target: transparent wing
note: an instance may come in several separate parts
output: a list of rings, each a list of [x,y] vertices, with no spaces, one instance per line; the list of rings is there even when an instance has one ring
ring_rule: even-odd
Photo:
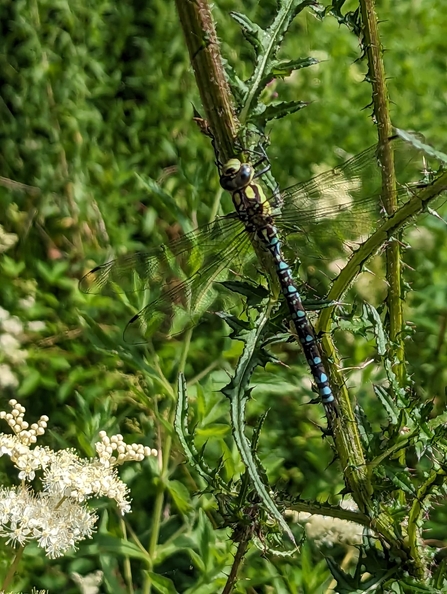
[[[242,271],[249,261],[256,257],[248,234],[243,228],[229,241],[224,250],[217,253],[208,252],[201,267],[185,281],[174,280],[161,286],[160,296],[152,300],[128,322],[124,332],[124,340],[132,345],[146,342],[148,338],[159,332],[166,337],[172,337],[197,324],[200,319],[221,294],[216,283],[227,279],[235,271]]]
[[[382,208],[381,190],[382,182],[381,156],[377,146],[373,146],[339,166],[302,183],[290,187],[268,199],[273,205],[281,210],[276,219],[278,226],[284,234],[289,236],[288,240],[311,245],[310,249],[316,257],[324,255],[328,247],[327,242],[334,247],[350,241],[362,241],[373,232],[379,219]],[[396,175],[398,182],[396,197],[400,203],[411,196],[412,186],[421,179],[424,168],[423,153],[401,139],[397,138],[391,141],[394,154]]]
[[[85,275],[80,282],[80,290],[86,293],[99,293],[107,294],[123,292],[147,291],[148,304],[130,321],[125,330],[125,340],[132,343],[140,343],[158,331],[166,335],[173,335],[195,323],[215,298],[216,294],[212,284],[227,277],[230,268],[241,269],[250,251],[250,238],[237,216],[230,215],[218,219],[213,223],[197,229],[174,241],[145,252],[139,252],[113,260],[95,268]]]
[[[96,267],[89,272],[80,280],[79,287],[83,293],[95,293],[110,294],[122,292],[127,293],[149,289],[153,289],[168,281],[175,269],[179,267],[192,270],[191,274],[200,267],[202,261],[211,255],[218,253],[228,245],[234,237],[240,233],[243,227],[237,216],[230,215],[226,217],[221,217],[212,223],[198,228],[174,241],[156,247],[144,252],[138,252],[118,258]]]

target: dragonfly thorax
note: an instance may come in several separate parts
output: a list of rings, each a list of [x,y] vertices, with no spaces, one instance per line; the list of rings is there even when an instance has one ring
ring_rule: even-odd
[[[238,159],[234,158],[231,159],[223,166],[220,181],[221,186],[226,190],[232,192],[243,188],[250,184],[254,176],[254,168],[249,164],[243,163]]]

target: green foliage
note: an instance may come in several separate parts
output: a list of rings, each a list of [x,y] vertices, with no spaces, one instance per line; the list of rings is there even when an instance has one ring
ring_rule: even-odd
[[[304,527],[282,515],[288,509],[347,519],[340,495],[345,488],[344,477],[324,432],[321,406],[308,406],[314,396],[306,365],[294,340],[284,341],[283,312],[268,308],[267,289],[243,280],[226,284],[227,290],[244,298],[245,310],[214,315],[185,336],[132,348],[121,339],[126,321],[144,305],[144,294],[87,297],[78,291],[78,280],[92,267],[119,255],[154,248],[231,209],[229,197],[221,197],[212,147],[193,122],[193,106],[200,102],[174,6],[164,0],[111,2],[107,0],[63,2],[17,0],[1,5],[2,83],[0,158],[0,382],[3,407],[11,396],[23,401],[30,415],[48,414],[54,429],[49,446],[74,447],[91,456],[98,431],[121,432],[125,439],[160,449],[160,459],[126,471],[122,477],[131,488],[133,513],[123,519],[100,501],[98,535],[72,556],[50,561],[33,549],[26,551],[14,590],[37,588],[75,593],[69,574],[104,571],[103,592],[220,592],[225,587],[239,541],[248,541],[235,591],[326,592],[333,577],[337,592],[447,592],[441,546],[445,522],[445,386],[447,382],[446,321],[447,317],[445,207],[436,205],[439,216],[420,216],[405,236],[406,352],[409,379],[405,390],[395,379],[383,303],[382,255],[367,264],[373,274],[364,273],[342,300],[355,305],[338,320],[335,336],[357,407],[355,416],[374,494],[377,519],[385,509],[428,575],[418,576],[367,528],[362,543],[328,542],[327,562],[310,539],[291,554],[278,523],[301,544]],[[241,122],[269,129],[272,170],[283,187],[330,167],[375,142],[366,65],[358,48],[356,3],[335,2],[324,14],[310,1],[217,2],[213,12]],[[445,113],[446,14],[441,0],[377,4],[394,124],[426,134],[441,162],[446,152]],[[300,273],[311,298],[336,273],[337,265],[307,260],[304,253]],[[11,563],[11,549],[1,543],[0,576]],[[7,487],[13,476],[2,463],[2,483]],[[351,511],[348,519],[368,522],[359,511]]]

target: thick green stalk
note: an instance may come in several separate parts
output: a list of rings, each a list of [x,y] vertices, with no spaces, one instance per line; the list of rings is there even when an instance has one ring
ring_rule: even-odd
[[[382,47],[380,41],[377,17],[373,0],[360,0],[362,19],[362,28],[364,36],[364,45],[368,62],[368,77],[372,87],[372,98],[378,130],[379,142],[381,149],[382,181],[382,190],[381,197],[388,215],[393,214],[398,208],[396,191],[397,185],[394,167],[394,155],[389,139],[393,132],[391,123],[384,65],[382,57]],[[392,368],[400,385],[403,386],[405,381],[405,355],[403,339],[403,329],[404,325],[401,268],[400,236],[396,236],[388,245],[386,251],[386,277],[389,289],[387,299],[389,323],[390,351],[392,363]]]
[[[335,306],[322,309],[315,329],[322,334],[322,346],[326,355],[331,361],[331,380],[336,390],[341,415],[334,421],[333,428],[336,445],[349,487],[352,489],[354,499],[362,512],[371,517],[371,526],[392,548],[395,554],[407,559],[412,559],[414,573],[421,575],[425,572],[420,558],[414,558],[414,544],[403,542],[399,535],[399,526],[395,526],[391,517],[383,508],[378,514],[373,505],[369,475],[370,469],[366,466],[342,370],[341,362],[338,357],[331,335],[332,317]],[[384,244],[418,214],[426,208],[439,194],[447,189],[447,171],[434,182],[414,195],[411,199],[382,224],[380,228],[355,252],[334,283],[327,297],[328,301],[339,302],[345,292],[351,285],[366,263],[380,248]]]
[[[413,195],[411,199],[384,222],[352,256],[333,284],[327,296],[327,301],[339,302],[344,294],[354,281],[365,265],[389,239],[397,233],[417,215],[428,207],[431,202],[447,189],[447,172],[443,172],[435,181]],[[322,309],[317,326],[318,332],[329,333],[332,325],[332,318],[336,305]]]

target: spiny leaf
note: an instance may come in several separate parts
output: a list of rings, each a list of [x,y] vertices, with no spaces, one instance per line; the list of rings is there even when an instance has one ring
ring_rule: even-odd
[[[285,76],[288,71],[292,71],[293,67],[291,61],[286,68],[285,63],[276,61],[276,55],[280,47],[281,42],[295,16],[307,6],[315,5],[315,0],[282,0],[279,4],[278,11],[271,25],[265,31],[243,14],[233,12],[229,14],[240,24],[244,35],[254,48],[256,55],[256,61],[253,73],[247,83],[247,91],[242,100],[240,114],[240,121],[244,124],[249,121],[254,121],[251,116],[252,111],[258,108],[258,99],[265,86],[276,76]],[[312,58],[307,58],[307,64],[305,59],[297,61],[296,66],[300,68],[313,64]],[[265,123],[266,119],[260,118],[259,123]],[[275,69],[280,70],[275,75]]]
[[[263,341],[265,329],[268,321],[268,316],[266,312],[262,312],[258,317],[254,328],[249,332],[244,332],[243,338],[241,334],[236,337],[244,342],[244,349],[237,366],[234,376],[230,382],[222,391],[230,399],[230,411],[234,438],[242,459],[252,481],[257,494],[267,510],[276,520],[295,545],[295,539],[289,527],[268,492],[268,486],[264,483],[265,476],[261,478],[256,457],[252,451],[251,445],[244,433],[245,427],[245,410],[248,397],[250,393],[249,384],[254,369],[259,365],[265,365],[267,355],[261,345]]]
[[[428,145],[421,140],[421,137],[412,133],[396,128],[395,130],[396,134],[406,141],[413,145],[416,148],[423,151],[424,153],[437,159],[443,163],[447,163],[447,155],[444,153],[433,148],[432,146]]]
[[[392,363],[388,356],[388,351],[389,339],[383,326],[382,321],[378,312],[371,304],[365,304],[364,307],[367,313],[367,316],[372,323],[376,341],[378,353],[382,359],[393,396],[396,405],[401,409],[408,405],[407,399],[405,391],[400,385],[392,368]]]
[[[275,78],[280,77],[284,77],[289,76],[294,71],[307,67],[318,64],[322,61],[312,57],[307,57],[305,58],[301,58],[294,60],[286,60],[278,61],[272,65],[271,71]]]
[[[266,33],[263,29],[253,22],[244,14],[232,11],[229,15],[241,26],[244,37],[252,44],[257,54],[261,52],[265,43]]]
[[[275,102],[267,106],[259,113],[251,113],[249,121],[260,127],[262,129],[266,124],[268,122],[274,119],[279,119],[298,111],[310,104],[308,102],[298,101],[291,101],[287,102]]]
[[[385,466],[386,475],[390,478],[394,485],[403,491],[413,496],[417,493],[410,479],[407,468],[405,471],[396,471],[389,466]]]
[[[249,307],[258,305],[264,300],[268,297],[269,293],[267,289],[261,285],[256,285],[243,281],[223,281],[219,283],[229,290],[237,293],[242,295],[247,298],[247,306]]]
[[[178,381],[178,395],[174,425],[177,435],[190,465],[195,468],[200,475],[207,483],[212,485],[225,493],[228,493],[228,486],[220,477],[218,473],[207,465],[202,454],[198,452],[193,439],[189,432],[187,416],[188,414],[188,399],[186,387],[186,381],[183,374],[179,374]]]
[[[392,425],[397,425],[399,416],[399,410],[394,401],[390,396],[388,392],[384,387],[377,385],[373,385],[374,392],[379,399],[381,403],[387,414],[389,420]]]
[[[374,435],[373,430],[366,416],[364,411],[360,405],[355,406],[355,416],[357,423],[361,440],[362,440],[363,446],[366,451],[370,450],[372,440]]]

